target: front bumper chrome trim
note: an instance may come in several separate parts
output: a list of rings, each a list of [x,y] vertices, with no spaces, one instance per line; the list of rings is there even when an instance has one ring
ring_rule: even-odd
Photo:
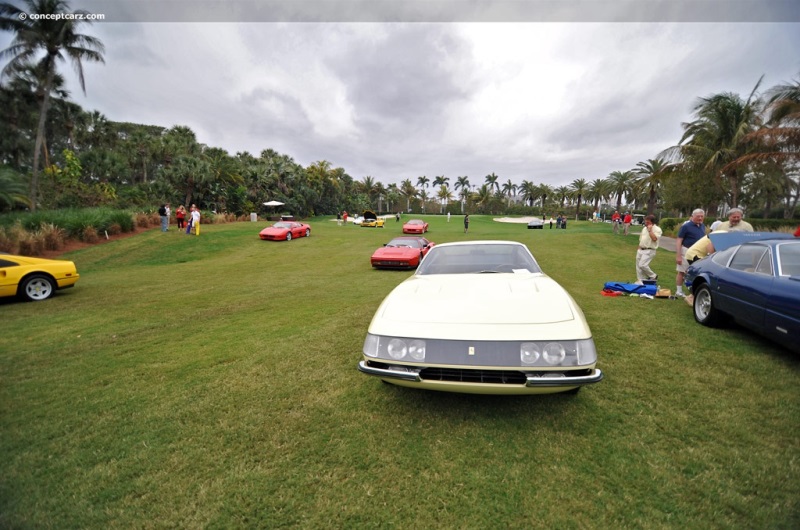
[[[600,382],[604,376],[600,369],[593,369],[591,374],[582,376],[567,376],[551,377],[539,375],[527,375],[525,387],[572,387],[588,385]],[[381,368],[368,365],[367,361],[361,360],[358,365],[358,370],[366,374],[387,379],[395,379],[419,383],[424,381],[419,374],[422,369],[409,368],[402,370],[394,368]]]

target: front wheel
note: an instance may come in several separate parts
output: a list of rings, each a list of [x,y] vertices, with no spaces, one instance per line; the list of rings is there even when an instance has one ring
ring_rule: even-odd
[[[24,298],[28,301],[42,301],[52,296],[55,290],[54,281],[49,277],[42,275],[35,275],[27,278],[22,285],[21,292]]]
[[[306,229],[305,233],[305,237],[310,237],[310,229]]]
[[[286,241],[291,241],[292,237],[292,236],[291,232],[288,232],[286,237]]]
[[[694,294],[693,309],[695,320],[699,323],[706,326],[713,327],[719,325],[722,320],[721,314],[713,305],[711,290],[706,283],[698,288]]]

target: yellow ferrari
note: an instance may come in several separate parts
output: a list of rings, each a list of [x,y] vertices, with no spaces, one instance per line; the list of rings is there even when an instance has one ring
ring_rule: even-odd
[[[73,261],[59,260],[53,260],[0,253],[0,297],[18,296],[26,301],[41,301],[50,298],[56,290],[73,287],[80,277]]]
[[[363,211],[363,220],[360,226],[363,227],[377,227],[384,228],[385,224],[385,219],[381,217],[378,217],[376,213],[370,210]]]

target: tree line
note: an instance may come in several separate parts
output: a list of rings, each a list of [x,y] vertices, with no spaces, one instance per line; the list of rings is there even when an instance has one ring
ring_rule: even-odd
[[[198,204],[201,208],[238,214],[263,211],[264,200],[283,201],[286,210],[303,217],[372,208],[383,212],[405,210],[430,213],[572,212],[576,215],[612,208],[683,213],[702,206],[713,215],[735,205],[754,215],[794,218],[800,191],[800,79],[759,92],[760,80],[746,99],[729,92],[699,98],[678,142],[649,159],[593,179],[577,178],[557,187],[527,179],[518,184],[493,173],[470,181],[469,176],[416,176],[386,185],[369,175],[357,180],[325,159],[304,167],[289,156],[267,148],[257,155],[239,151],[233,156],[223,149],[199,143],[192,129],[184,126],[166,127],[112,121],[96,111],[88,111],[71,101],[59,68],[64,61],[75,67],[84,93],[83,63],[103,61],[104,43],[80,30],[89,20],[19,17],[20,13],[73,13],[65,0],[24,0],[24,10],[7,3],[0,4],[0,29],[14,33],[12,44],[0,53],[0,59],[8,59],[0,78],[0,210],[100,206],[151,208],[158,203]]]

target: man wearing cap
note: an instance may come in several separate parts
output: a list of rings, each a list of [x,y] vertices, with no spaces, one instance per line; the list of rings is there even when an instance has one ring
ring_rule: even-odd
[[[716,229],[716,231],[746,231],[753,232],[754,228],[747,222],[742,220],[743,216],[743,211],[738,208],[732,208],[728,213],[728,221],[721,223]]]

